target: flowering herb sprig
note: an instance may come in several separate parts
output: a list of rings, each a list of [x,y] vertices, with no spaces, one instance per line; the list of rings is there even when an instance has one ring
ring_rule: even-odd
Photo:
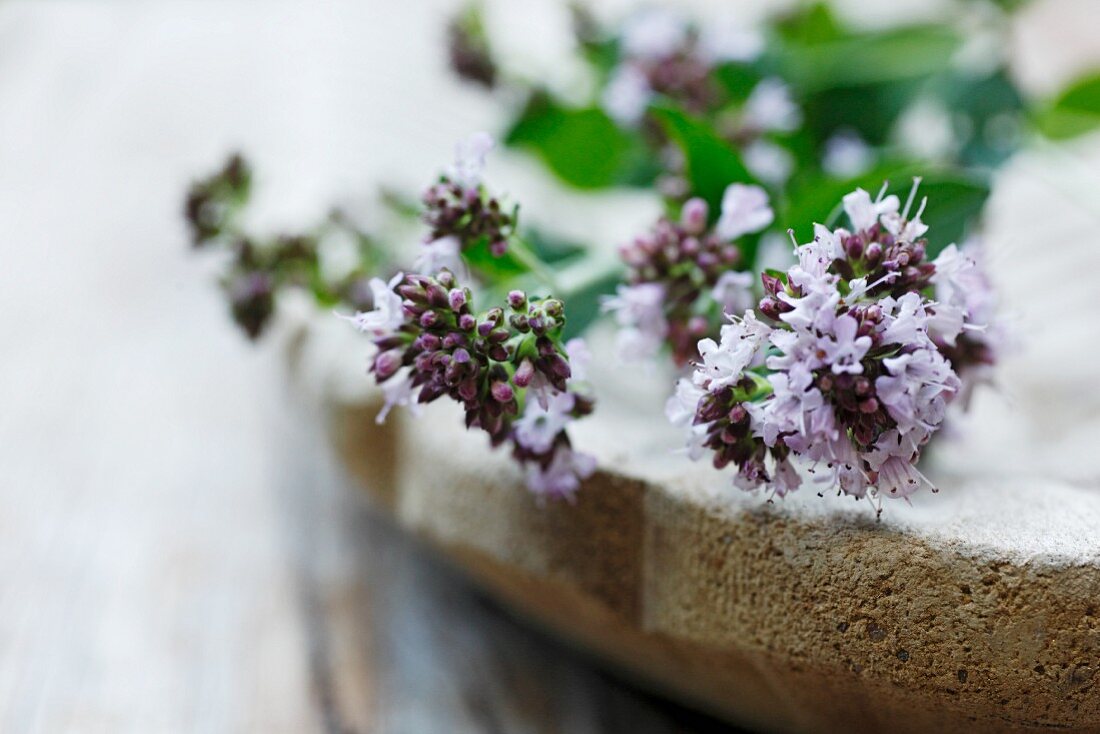
[[[319,304],[328,306],[343,302],[357,308],[370,308],[372,301],[367,283],[368,275],[386,266],[390,257],[380,244],[339,211],[334,211],[318,226],[309,231],[265,236],[247,231],[240,220],[251,198],[252,168],[240,154],[233,154],[215,174],[193,183],[185,199],[185,215],[195,249],[224,252],[230,260],[220,283],[228,298],[232,317],[250,339],[257,339],[269,324],[274,312],[279,292],[294,288],[308,291]],[[351,246],[350,260],[335,275],[326,271],[322,249],[323,244],[338,239]]]
[[[697,459],[710,449],[716,467],[736,464],[735,484],[747,490],[767,486],[780,496],[801,486],[801,478],[790,459],[795,455],[847,495],[875,498],[907,497],[929,481],[915,468],[924,446],[941,426],[949,403],[962,391],[962,381],[940,345],[957,345],[963,334],[980,333],[988,326],[973,320],[989,314],[954,303],[934,301],[926,293],[935,287],[955,288],[960,272],[973,279],[974,261],[959,262],[958,250],[951,248],[929,263],[926,259],[920,210],[909,218],[917,185],[902,212],[897,197],[880,195],[874,200],[862,189],[847,195],[843,203],[853,230],[816,227],[814,241],[796,248],[799,262],[785,273],[765,273],[762,278],[766,294],[758,306],[762,321],[752,310],[723,327],[719,341],[704,339],[698,345],[700,360],[690,378],[681,379],[667,409],[670,420],[689,429],[689,453]]]
[[[613,313],[620,327],[618,341],[620,357],[628,361],[652,358],[666,344],[677,366],[683,366],[694,356],[696,343],[702,338],[716,332],[723,313],[738,313],[751,306],[753,275],[740,269],[745,266],[736,241],[744,235],[759,231],[770,225],[774,217],[767,195],[761,187],[731,184],[723,196],[721,216],[713,228],[708,226],[708,206],[702,199],[692,198],[683,205],[679,222],[663,216],[651,230],[620,248],[620,255],[627,267],[626,283],[618,287],[617,294],[604,300],[604,309]]]
[[[371,335],[377,350],[369,368],[385,392],[385,407],[378,417],[381,422],[394,405],[414,406],[447,396],[464,406],[466,427],[485,430],[493,446],[510,443],[513,457],[524,467],[529,488],[541,497],[571,499],[584,479],[595,470],[595,459],[573,449],[566,426],[591,412],[594,404],[583,380],[583,366],[587,353],[579,339],[563,344],[564,305],[555,298],[530,299],[520,290],[510,292],[505,305],[478,312],[472,308],[473,294],[447,269],[433,276],[413,274],[399,276],[388,283],[372,280],[376,308],[351,317],[357,328]]]

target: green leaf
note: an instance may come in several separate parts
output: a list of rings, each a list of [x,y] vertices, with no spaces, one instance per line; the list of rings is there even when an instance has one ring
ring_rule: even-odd
[[[934,257],[949,244],[962,242],[976,224],[990,192],[988,182],[979,177],[957,174],[933,175],[927,177],[920,187],[920,196],[928,196],[928,205],[921,219],[929,226],[928,239],[928,257]]]
[[[462,256],[468,267],[485,281],[507,281],[512,278],[529,272],[531,268],[519,257],[511,246],[500,257],[494,256],[490,249],[488,238],[483,238],[472,246],[463,251]]]
[[[845,33],[829,6],[824,3],[815,3],[795,11],[778,20],[774,29],[776,34],[783,42],[805,46],[839,40]]]
[[[960,43],[960,38],[951,28],[938,25],[923,25],[897,28],[882,32],[854,34],[809,43],[794,41],[781,42],[775,58],[783,76],[798,90],[805,93],[843,87],[923,77],[949,69],[952,55]]]
[[[1054,139],[1067,139],[1091,131],[1100,125],[1100,70],[1075,82],[1058,96],[1040,116],[1038,122],[1043,133]]]
[[[607,272],[586,282],[581,287],[571,291],[565,301],[566,322],[563,334],[565,339],[573,338],[583,333],[600,315],[601,297],[614,292],[622,277],[619,272]]]
[[[1018,146],[1023,124],[1025,103],[1019,90],[1002,68],[984,76],[973,76],[954,71],[933,80],[924,92],[939,99],[951,114],[957,128],[961,127],[965,137],[959,140],[962,146],[958,158],[966,166],[978,166],[993,167],[1003,162]]]
[[[912,102],[921,83],[917,80],[901,80],[885,83],[864,84],[851,86],[833,86],[811,91],[803,94],[801,101],[805,126],[820,146],[841,129],[855,131],[864,141],[876,146],[886,143],[899,115]]]
[[[584,254],[588,248],[583,245],[561,239],[554,235],[538,228],[529,227],[524,230],[524,238],[536,257],[544,263],[549,264],[562,263],[571,260]]]
[[[712,221],[716,219],[720,211],[721,199],[726,187],[732,182],[753,182],[738,153],[726,142],[718,136],[710,125],[688,115],[674,107],[667,105],[651,109],[651,113],[683,154],[692,195],[701,197],[708,202]]]
[[[749,96],[762,77],[760,71],[753,65],[735,62],[727,62],[717,66],[711,73],[713,78],[721,88],[727,101],[743,103]]]
[[[522,114],[505,136],[505,144],[533,152],[564,182],[580,189],[599,189],[616,185],[649,186],[660,170],[639,135],[622,130],[600,109],[595,107],[577,108],[564,107],[544,93],[535,93],[530,99]]]

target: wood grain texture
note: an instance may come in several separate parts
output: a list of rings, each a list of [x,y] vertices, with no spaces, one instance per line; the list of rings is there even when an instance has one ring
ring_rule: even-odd
[[[454,138],[489,119],[485,108],[466,102],[433,60],[445,3],[180,2],[144,3],[0,1],[0,424],[0,731],[21,734],[68,732],[356,732],[360,733],[714,731],[714,727],[606,677],[552,641],[526,630],[368,513],[328,470],[328,446],[292,427],[314,425],[293,411],[281,377],[281,354],[247,344],[232,330],[211,273],[189,251],[179,212],[188,179],[215,165],[232,146],[244,145],[257,163],[270,226],[301,224],[349,193],[366,195],[383,176],[411,185],[449,155]]]
[[[305,418],[283,455],[308,458],[283,463],[285,521],[295,549],[299,597],[305,619],[312,683],[326,731],[385,732],[591,732],[734,732],[730,726],[637,691],[594,667],[589,659],[513,618],[440,558],[393,525],[382,491],[380,504],[340,481],[344,470],[326,450],[324,434],[308,428],[318,424],[319,415]],[[385,431],[366,429],[371,435]]]

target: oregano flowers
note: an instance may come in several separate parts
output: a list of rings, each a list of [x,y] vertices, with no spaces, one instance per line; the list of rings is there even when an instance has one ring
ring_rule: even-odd
[[[606,292],[609,272],[565,279],[576,290],[557,294],[553,269],[518,234],[518,207],[504,205],[482,182],[486,157],[495,143],[480,133],[458,144],[455,163],[422,194],[421,221],[427,226],[411,268],[386,280],[377,275],[390,261],[376,240],[334,218],[310,233],[259,238],[244,231],[239,214],[249,192],[250,170],[239,158],[192,188],[186,209],[197,246],[224,248],[234,255],[224,282],[236,321],[254,337],[272,317],[280,289],[308,289],[319,303],[336,308],[372,341],[369,370],[384,397],[379,423],[398,405],[417,413],[419,406],[446,398],[461,406],[466,428],[486,433],[492,447],[506,446],[530,490],[541,499],[571,499],[596,469],[596,458],[573,446],[572,423],[594,412],[594,394],[585,374],[590,357],[584,340],[565,336],[567,304],[577,293],[615,316],[620,358],[652,358],[663,352],[684,372],[666,406],[667,416],[687,431],[690,458],[707,456],[743,490],[767,489],[777,497],[799,489],[807,472],[819,483],[860,499],[906,498],[931,483],[916,466],[951,406],[986,376],[1001,349],[1001,331],[994,322],[996,299],[971,245],[946,247],[931,257],[917,180],[904,205],[884,188],[875,198],[860,188],[842,198],[848,227],[815,226],[813,241],[795,246],[796,265],[753,274],[754,235],[771,227],[777,216],[763,187],[732,182],[714,215],[703,198],[692,197],[619,250],[626,273],[613,295]],[[351,269],[338,280],[324,276],[323,239],[334,232],[355,233],[358,247]]]
[[[369,369],[383,389],[386,403],[378,421],[382,421],[393,406],[429,403],[445,395],[463,406],[467,428],[477,428],[487,433],[493,446],[510,443],[514,458],[523,465],[530,488],[543,497],[570,498],[596,467],[593,458],[573,450],[566,428],[571,421],[592,412],[593,401],[582,380],[583,342],[563,343],[564,309],[562,302],[552,298],[530,298],[520,290],[509,293],[505,304],[482,311],[473,310],[471,288],[461,286],[452,272],[444,270],[432,276],[416,274],[401,275],[388,283],[374,280],[375,308],[350,318],[357,327],[372,337],[376,350]]]
[[[735,484],[745,489],[767,487],[781,496],[800,487],[801,479],[790,460],[797,456],[821,481],[855,497],[907,497],[929,481],[915,468],[923,449],[944,421],[947,408],[963,388],[950,350],[966,338],[981,342],[987,316],[989,298],[978,292],[974,262],[962,259],[956,247],[947,248],[936,260],[927,261],[921,208],[910,217],[917,184],[901,212],[897,197],[856,190],[842,201],[853,229],[830,230],[818,224],[813,241],[795,248],[799,262],[784,273],[766,273],[761,277],[765,293],[756,310],[732,317],[719,338],[699,341],[699,358],[690,378],[681,379],[666,409],[670,420],[689,429],[689,448],[694,459],[711,450],[715,467],[736,466]],[[933,289],[950,297],[940,302],[930,297]],[[959,292],[966,292],[976,305],[969,308]],[[969,277],[965,288],[955,281]]]

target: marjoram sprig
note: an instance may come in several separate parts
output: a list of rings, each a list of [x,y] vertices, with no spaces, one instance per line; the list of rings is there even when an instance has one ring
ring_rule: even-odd
[[[680,380],[666,410],[671,420],[688,428],[693,459],[711,450],[716,468],[736,464],[735,484],[749,490],[766,486],[781,496],[799,487],[802,481],[790,458],[799,456],[812,471],[850,496],[878,498],[908,497],[928,481],[916,466],[924,447],[944,422],[947,407],[964,389],[958,373],[969,365],[949,360],[962,340],[984,341],[989,298],[970,292],[974,308],[958,292],[983,280],[975,274],[976,264],[951,247],[929,263],[920,208],[910,219],[916,184],[903,211],[896,196],[879,195],[874,201],[863,189],[847,195],[842,203],[853,228],[831,231],[817,224],[814,241],[796,248],[799,262],[783,274],[766,273],[762,278],[766,294],[757,307],[763,321],[751,310],[723,327],[719,340],[707,339],[698,342],[699,361],[691,377]],[[943,293],[944,301],[932,300],[928,292]]]
[[[588,355],[580,339],[563,344],[564,308],[562,302],[552,298],[530,299],[522,291],[511,291],[504,305],[474,312],[470,288],[460,285],[453,273],[445,269],[434,276],[413,274],[399,276],[389,283],[372,280],[376,308],[351,317],[357,328],[371,335],[377,350],[369,368],[385,394],[385,406],[379,417],[380,422],[394,405],[416,406],[446,396],[464,406],[466,427],[485,430],[493,447],[510,442],[514,458],[524,467],[529,488],[541,497],[571,499],[582,481],[595,470],[594,458],[573,450],[566,428],[570,422],[591,412],[594,404],[583,383],[583,364]]]
[[[701,339],[717,331],[723,313],[739,313],[753,304],[753,274],[736,269],[744,265],[736,240],[744,235],[764,229],[775,219],[766,192],[758,186],[731,184],[723,196],[721,216],[713,228],[708,226],[708,209],[705,200],[694,198],[684,203],[678,223],[663,216],[651,230],[620,248],[620,255],[628,270],[625,284],[619,286],[614,297],[604,298],[603,309],[613,313],[620,328],[617,338],[620,358],[627,362],[653,358],[666,344],[677,366],[686,365],[695,353],[695,345]]]

